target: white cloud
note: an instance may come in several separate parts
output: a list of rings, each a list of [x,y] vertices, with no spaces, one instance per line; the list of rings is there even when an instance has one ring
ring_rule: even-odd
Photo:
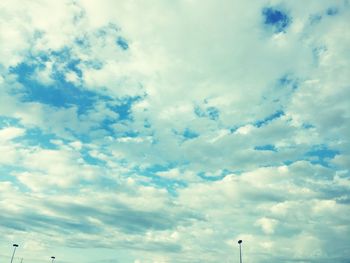
[[[256,221],[256,225],[261,226],[262,229],[264,233],[269,234],[273,234],[275,230],[276,224],[277,226],[277,221],[274,219],[272,219],[264,217],[262,218],[261,218]]]
[[[241,127],[235,131],[235,133],[245,135],[250,133],[254,128],[254,126],[249,124],[250,125],[248,125]]]
[[[180,179],[181,174],[180,173],[179,169],[175,168],[173,169],[172,169],[168,171],[162,172],[158,172],[157,175],[159,175],[159,176],[168,178],[173,179]]]
[[[0,140],[3,141],[8,141],[13,139],[17,137],[23,136],[25,133],[25,129],[21,128],[13,127],[5,127],[7,128],[0,129]]]

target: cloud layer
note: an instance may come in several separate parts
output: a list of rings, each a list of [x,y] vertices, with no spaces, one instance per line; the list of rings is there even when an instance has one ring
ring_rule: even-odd
[[[349,262],[350,168],[350,113],[349,102],[350,36],[348,28],[350,9],[348,1],[219,1],[200,2],[191,0],[167,1],[42,1],[23,2],[18,0],[0,2],[0,209],[0,260],[9,260],[13,243],[20,243],[15,260],[23,258],[25,262],[45,262],[54,254],[59,262],[170,262],[231,262],[238,259],[237,239],[243,239],[244,260],[255,262]]]

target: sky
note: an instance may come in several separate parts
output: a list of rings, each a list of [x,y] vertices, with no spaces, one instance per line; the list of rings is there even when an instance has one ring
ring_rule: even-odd
[[[249,1],[213,0],[132,0],[124,1],[102,0],[1,0],[0,9],[0,262],[9,262],[13,251],[12,243],[19,244],[13,262],[35,263],[50,262],[50,257],[55,255],[57,263],[224,263],[239,262],[238,240],[242,239],[243,262],[256,263],[309,263],[350,263],[350,30],[350,2],[346,0],[253,0]]]

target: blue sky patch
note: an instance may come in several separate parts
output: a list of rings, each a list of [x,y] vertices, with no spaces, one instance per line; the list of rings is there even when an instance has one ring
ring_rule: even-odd
[[[1,165],[3,166],[0,166],[0,174],[1,174],[0,178],[0,182],[17,182],[18,184],[18,179],[17,181],[16,177],[12,176],[11,173],[13,173],[13,167],[5,166]]]
[[[218,181],[219,181],[226,177],[227,175],[232,174],[237,174],[241,173],[239,171],[235,172],[229,171],[231,170],[223,169],[220,174],[219,174],[215,176],[211,175],[207,175],[209,174],[205,172],[201,172],[197,173],[197,176],[207,181],[213,181],[211,182]]]
[[[305,154],[306,157],[310,158],[311,163],[314,163],[319,164],[326,167],[329,167],[329,160],[334,158],[334,157],[340,153],[339,151],[328,148],[326,145],[316,145]]]
[[[67,108],[73,106],[77,106],[78,110],[78,113],[82,113],[91,108],[94,103],[99,97],[96,93],[79,88],[65,80],[63,73],[57,71],[53,73],[52,79],[55,81],[51,84],[45,85],[35,80],[34,75],[36,69],[43,66],[39,64],[30,64],[22,63],[17,66],[10,69],[10,73],[18,75],[18,82],[23,85],[22,99],[26,102],[38,102],[56,107],[63,107]],[[72,61],[67,64],[70,69],[75,69],[79,75],[80,74],[78,69],[76,69],[77,61]]]
[[[147,118],[146,120],[145,118],[143,127],[148,129],[149,128],[153,127],[152,126],[149,120]]]
[[[158,176],[157,173],[160,172],[164,172],[168,171],[177,166],[177,164],[173,163],[168,163],[170,164],[163,165],[157,164],[152,166],[145,169],[141,169],[137,168],[136,170],[139,175],[145,176],[151,179],[151,183],[157,187],[158,188],[166,188],[168,192],[174,196],[178,195],[177,194],[176,189],[178,188],[182,188],[187,186],[187,183],[183,181],[179,178],[180,179],[171,179],[166,177]]]
[[[84,148],[81,152],[82,157],[86,163],[90,164],[91,165],[105,165],[105,161],[98,159],[90,155],[89,151],[85,149]]]
[[[184,134],[182,134],[185,139],[193,139],[199,137],[199,134],[196,132],[188,128],[186,128],[183,133]]]
[[[199,138],[199,134],[196,132],[189,128],[185,128],[183,131],[175,130],[177,129],[172,129],[173,133],[178,136],[180,136],[182,141],[185,141],[197,138],[198,136]]]
[[[293,90],[296,90],[298,87],[298,80],[292,77],[291,75],[287,74],[283,76],[278,80],[278,82],[279,86],[284,87],[289,87]]]
[[[163,165],[159,164],[155,164],[145,169],[141,170],[143,174],[148,175],[153,175],[159,172],[164,172],[170,170],[175,167],[177,167],[173,164],[169,164]]]
[[[142,99],[140,96],[136,96],[134,97],[127,97],[119,100],[114,103],[112,104],[114,105],[109,105],[109,108],[115,112],[119,114],[119,120],[132,120],[131,109],[132,105],[136,102]]]
[[[87,38],[85,37],[79,37],[75,39],[75,43],[80,47],[82,48],[86,48],[90,47],[90,44]]]
[[[116,43],[121,49],[125,50],[129,49],[129,45],[127,41],[125,41],[127,40],[121,37],[118,37],[116,41]]]
[[[315,126],[309,123],[303,123],[302,126],[304,129],[308,129],[315,128]]]
[[[331,7],[327,9],[326,14],[329,16],[334,16],[338,14],[339,12],[338,8],[336,7]]]
[[[254,149],[254,150],[261,151],[268,151],[277,152],[277,150],[275,146],[270,144],[266,144],[268,145],[255,146]]]
[[[281,110],[279,110],[262,120],[259,120],[254,123],[255,126],[259,128],[264,125],[265,125],[275,119],[277,119],[283,116],[284,116],[284,112]]]
[[[89,60],[82,62],[87,68],[89,68],[97,70],[101,70],[103,67],[103,63],[101,61],[95,60]]]
[[[18,119],[5,116],[0,115],[0,128],[2,128],[12,126],[17,126],[19,125],[19,121]]]
[[[208,118],[212,120],[217,120],[219,117],[219,110],[217,108],[213,107],[208,107],[207,110]]]
[[[67,64],[67,68],[72,71],[76,73],[79,78],[83,77],[82,76],[82,72],[80,68],[79,67],[80,62],[81,64],[81,60],[77,59],[72,59],[74,60],[70,60]]]
[[[211,120],[218,120],[220,115],[220,111],[215,107],[211,106],[204,109],[203,109],[197,105],[194,109],[194,113],[199,117],[205,117],[210,119]]]
[[[56,149],[58,148],[56,144],[52,143],[52,140],[59,139],[53,134],[43,133],[41,129],[36,128],[31,129],[27,130],[25,136],[22,137],[15,140],[19,140],[29,146],[37,146],[44,149]]]
[[[264,19],[264,24],[273,28],[275,33],[285,32],[287,28],[291,23],[292,19],[283,11],[275,8],[269,7],[265,7],[262,12]]]

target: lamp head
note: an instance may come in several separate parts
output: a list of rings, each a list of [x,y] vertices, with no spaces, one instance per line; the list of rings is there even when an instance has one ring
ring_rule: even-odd
[[[18,244],[13,244],[14,247],[18,247]]]
[[[240,240],[239,239],[238,244],[241,244],[242,242],[242,240]]]
[[[53,256],[51,256],[51,259],[55,259],[55,257]]]

